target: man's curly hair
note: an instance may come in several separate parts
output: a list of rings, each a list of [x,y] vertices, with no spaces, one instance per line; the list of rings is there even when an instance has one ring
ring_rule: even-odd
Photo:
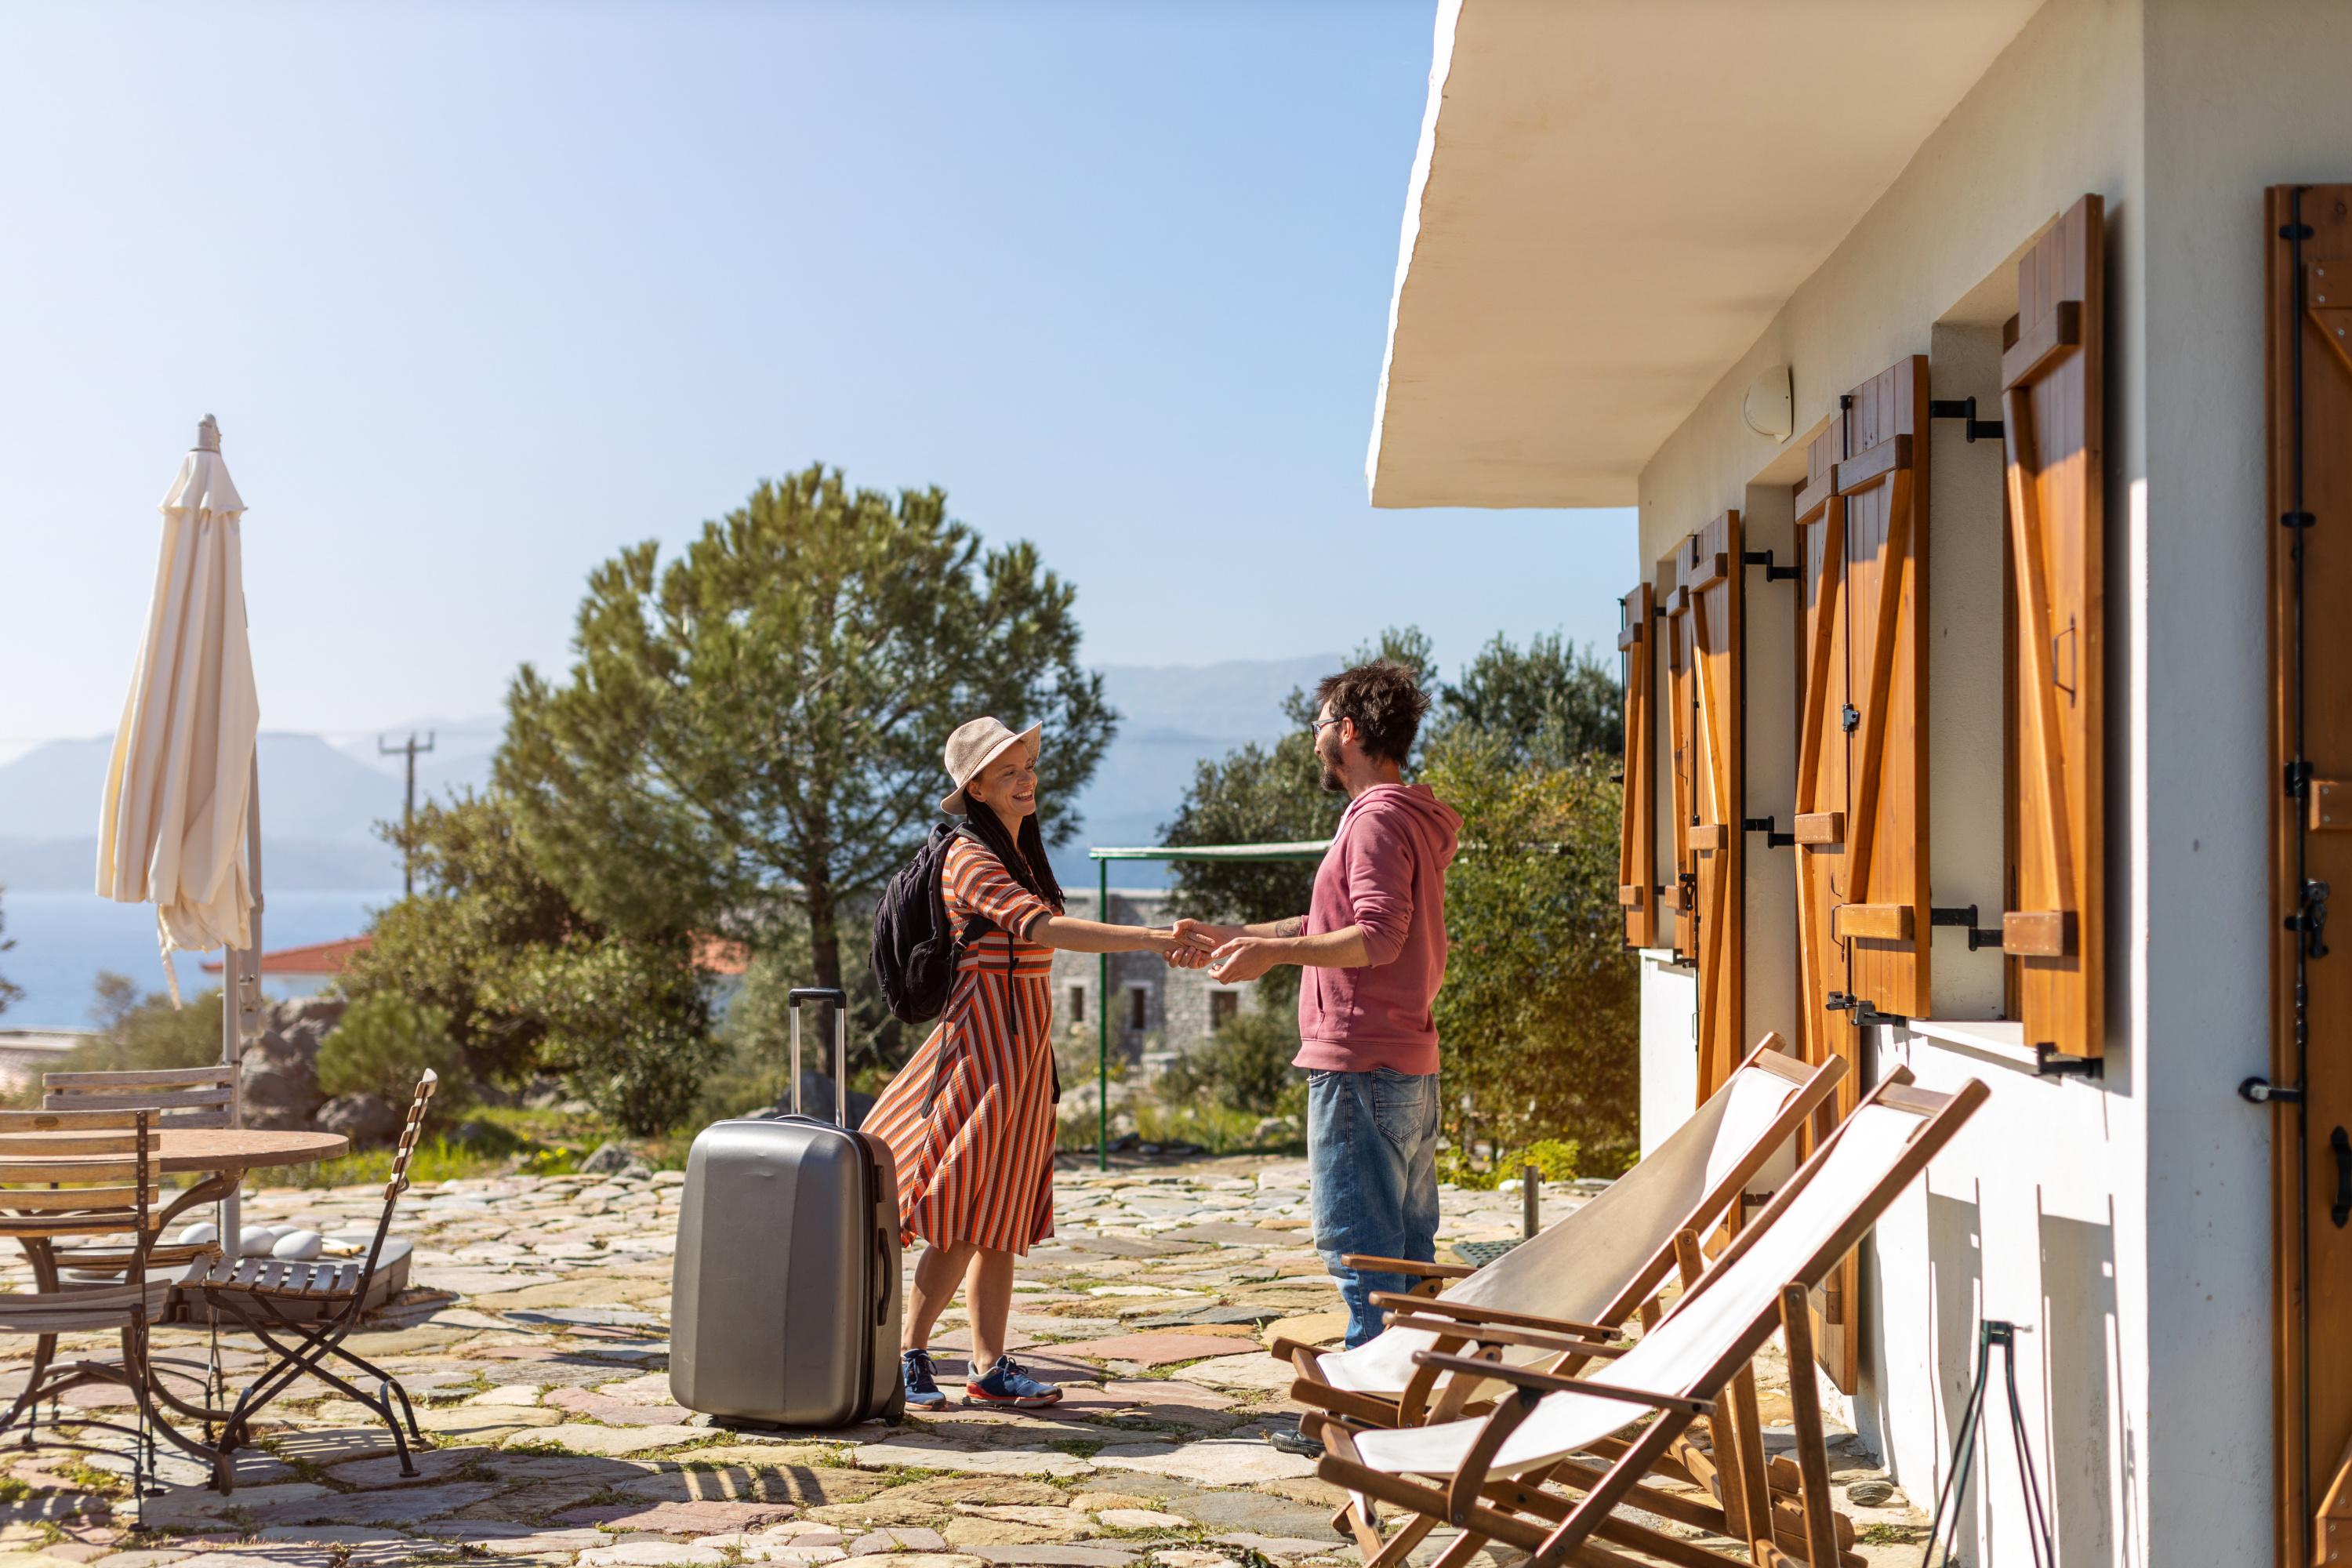
[[[1318,709],[1328,704],[1332,717],[1352,720],[1363,748],[1370,756],[1403,766],[1414,743],[1420,723],[1430,705],[1430,698],[1420,690],[1412,672],[1406,666],[1389,660],[1377,660],[1322,679],[1316,692]]]

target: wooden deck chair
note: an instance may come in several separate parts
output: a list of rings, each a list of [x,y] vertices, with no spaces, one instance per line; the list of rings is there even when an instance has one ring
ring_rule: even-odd
[[[130,1437],[133,1496],[143,1500],[155,1476],[157,1433],[199,1458],[210,1455],[159,1417],[152,1403],[148,1365],[149,1331],[163,1316],[173,1282],[169,1273],[149,1273],[142,1242],[153,1234],[152,1215],[161,1203],[153,1146],[155,1112],[142,1110],[0,1111],[0,1237],[18,1240],[35,1265],[35,1289],[0,1295],[0,1335],[31,1336],[36,1343],[24,1385],[0,1417],[0,1434],[18,1436],[28,1448],[46,1427],[50,1446],[104,1453],[87,1439],[101,1430]],[[123,1235],[133,1238],[119,1279],[90,1284],[59,1284],[52,1259],[57,1243],[90,1235]],[[118,1384],[131,1395],[135,1425],[58,1407],[59,1395],[92,1384]],[[107,1360],[80,1336],[119,1335],[121,1358]],[[77,1336],[71,1358],[59,1357],[59,1336]],[[38,1407],[45,1400],[51,1407],[45,1421]],[[71,1439],[58,1435],[61,1428],[78,1432]]]
[[[1988,1097],[1974,1079],[1950,1096],[1915,1089],[1906,1068],[1894,1069],[1636,1345],[1581,1378],[1481,1359],[1419,1352],[1423,1365],[1513,1388],[1486,1416],[1395,1429],[1360,1428],[1335,1416],[1310,1415],[1305,1424],[1328,1446],[1319,1474],[1359,1496],[1412,1511],[1391,1542],[1366,1542],[1368,1568],[1389,1568],[1440,1522],[1465,1531],[1438,1560],[1439,1568],[1459,1568],[1489,1540],[1530,1552],[1536,1567],[1627,1568],[1634,1561],[1602,1542],[1692,1568],[1798,1557],[1816,1566],[1860,1563],[1839,1549],[1817,1386],[1803,1374],[1790,1380],[1801,1501],[1791,1522],[1768,1486],[1750,1362],[1777,1329],[1785,1332],[1791,1368],[1812,1363],[1808,1298]],[[1701,1420],[1710,1423],[1726,1487],[1720,1509],[1649,1484],[1667,1450]],[[1695,1525],[1748,1544],[1738,1559],[1650,1528],[1620,1511],[1622,1506]]]
[[[1494,1262],[1475,1271],[1397,1260],[1351,1257],[1349,1265],[1407,1273],[1435,1268],[1459,1276],[1434,1297],[1375,1296],[1376,1304],[1413,1314],[1354,1350],[1323,1352],[1285,1338],[1275,1341],[1272,1352],[1297,1369],[1293,1399],[1371,1426],[1406,1426],[1455,1415],[1473,1385],[1455,1380],[1455,1402],[1432,1413],[1427,1400],[1443,1373],[1414,1360],[1421,1352],[1460,1348],[1474,1336],[1446,1333],[1433,1319],[1561,1331],[1563,1319],[1587,1342],[1604,1342],[1653,1301],[1676,1267],[1675,1236],[1686,1229],[1705,1237],[1735,1214],[1741,1196],[1828,1100],[1846,1068],[1839,1058],[1811,1068],[1784,1052],[1781,1037],[1769,1033],[1727,1080],[1671,1137],[1604,1192]],[[1513,1344],[1499,1352],[1517,1363],[1540,1364],[1563,1359],[1544,1350]]]
[[[186,1069],[43,1073],[43,1110],[106,1111],[151,1110],[156,1131],[228,1127],[235,1096],[235,1068],[223,1063]],[[127,1237],[80,1237],[81,1245],[59,1247],[59,1259],[67,1278],[87,1281],[121,1276],[134,1250]],[[144,1267],[154,1271],[184,1269],[190,1263],[219,1255],[218,1243],[185,1244],[152,1239],[144,1251]]]

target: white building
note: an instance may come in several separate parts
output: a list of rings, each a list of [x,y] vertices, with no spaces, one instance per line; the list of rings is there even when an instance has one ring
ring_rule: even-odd
[[[1828,1377],[1915,1500],[1937,1495],[1985,1318],[2017,1322],[2029,1442],[2068,1565],[2335,1562],[2324,1512],[2352,1514],[2352,952],[2305,926],[2351,859],[2352,595],[2352,318],[2327,297],[2352,254],[2351,5],[2291,0],[1819,0],[1759,5],[1682,0],[1441,0],[1430,95],[1409,195],[1369,477],[1379,506],[1639,507],[1642,574],[1624,584],[1633,743],[1622,899],[1643,969],[1643,1141],[1654,1144],[1743,1047],[1774,1029],[1808,1055],[1847,1055],[1864,1085],[1899,1062],[1932,1089],[1980,1078],[1992,1098],[1818,1304]],[[1969,1563],[2031,1562],[2000,1421],[1962,1536]],[[2305,1085],[2302,1105],[2241,1098],[2244,1079]],[[2297,986],[2307,998],[2308,1078],[2295,1050]]]

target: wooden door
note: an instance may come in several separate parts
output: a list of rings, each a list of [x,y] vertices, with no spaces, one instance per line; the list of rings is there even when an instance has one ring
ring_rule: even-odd
[[[2304,1088],[2302,1104],[2280,1103],[2273,1121],[2276,1335],[2274,1393],[2279,1512],[2278,1560],[2282,1565],[2332,1561],[2352,1552],[2352,943],[2326,929],[2328,889],[2352,887],[2352,184],[2271,189],[2265,203],[2269,500],[2261,525],[2269,540],[2273,771],[2272,942],[2273,1083]],[[2086,337],[2096,310],[2084,310]]]
[[[1810,1064],[1841,1057],[1849,1068],[1801,1141],[1806,1154],[1852,1110],[1863,1088],[1860,1037],[1848,1011],[1831,1009],[1832,999],[1849,994],[1846,951],[1832,935],[1834,911],[1844,901],[1848,746],[1841,718],[1848,700],[1845,609],[1845,500],[1836,493],[1835,468],[1843,453],[1844,426],[1839,421],[1808,446],[1808,479],[1797,487],[1793,503],[1799,595],[1795,646],[1798,740],[1794,805],[1801,1053]],[[1858,1284],[1857,1262],[1849,1257],[1812,1294],[1811,1333],[1818,1360],[1841,1389],[1852,1392],[1858,1369],[1858,1342],[1848,1323]]]
[[[1696,911],[1698,1099],[1702,1102],[1723,1084],[1744,1055],[1743,860],[1744,735],[1742,668],[1740,517],[1734,510],[1707,523],[1685,540],[1678,594],[1686,595],[1691,678],[1693,758],[1688,871]]]
[[[1623,914],[1625,941],[1630,947],[1643,948],[1657,946],[1659,891],[1657,885],[1654,818],[1656,783],[1652,653],[1655,641],[1653,588],[1645,582],[1622,598],[1619,642],[1622,661],[1623,746],[1622,785],[1619,900]]]
[[[1912,355],[1851,393],[1843,417],[1845,454],[1835,467],[1835,489],[1844,507],[1847,706],[1841,715],[1849,745],[1844,900],[1832,914],[1833,934],[1846,948],[1849,995],[1882,1014],[1909,1018],[1930,1012],[1928,812],[1926,547],[1928,405],[1927,359]]]
[[[1660,652],[1664,663],[1665,726],[1671,763],[1670,828],[1671,855],[1666,890],[1661,901],[1670,918],[1672,944],[1677,963],[1696,963],[1696,888],[1691,870],[1691,833],[1696,820],[1696,692],[1693,684],[1694,662],[1688,593],[1679,585],[1678,569],[1681,546],[1660,561],[1654,584],[1661,616],[1653,623],[1661,628]]]
[[[2010,535],[2014,780],[2015,896],[2002,921],[2002,950],[2013,964],[2025,1042],[2059,1057],[2093,1059],[2103,1054],[2104,849],[2103,201],[2086,195],[2033,245],[2018,265],[2019,312],[2006,331],[2002,366]]]

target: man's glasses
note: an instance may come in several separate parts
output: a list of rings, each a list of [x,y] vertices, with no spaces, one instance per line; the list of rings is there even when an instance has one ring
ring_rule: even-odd
[[[1321,729],[1344,722],[1344,715],[1327,719],[1320,719],[1310,721],[1310,733],[1318,733]]]

